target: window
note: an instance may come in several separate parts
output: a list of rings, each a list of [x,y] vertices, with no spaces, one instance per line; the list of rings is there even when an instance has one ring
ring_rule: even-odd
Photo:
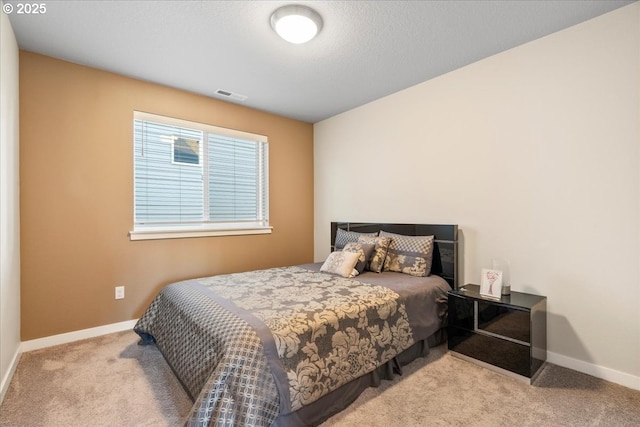
[[[268,221],[268,142],[265,136],[144,113],[134,112],[134,228],[130,235],[132,240],[238,234],[259,234],[272,232]]]
[[[173,160],[173,164],[191,164],[200,166],[200,162],[201,154],[200,150],[201,144],[200,140],[181,138],[175,138],[172,144]]]

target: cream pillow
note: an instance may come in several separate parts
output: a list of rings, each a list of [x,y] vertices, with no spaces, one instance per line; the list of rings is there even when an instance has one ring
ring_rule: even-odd
[[[355,267],[360,255],[358,252],[354,252],[336,251],[337,252],[332,252],[323,264],[320,269],[321,272],[325,272],[342,276],[343,277],[355,277],[358,273]]]

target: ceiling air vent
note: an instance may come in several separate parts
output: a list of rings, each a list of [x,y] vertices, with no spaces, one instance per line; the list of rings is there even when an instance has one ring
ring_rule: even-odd
[[[216,89],[216,94],[221,96],[239,101],[243,101],[247,99],[247,96],[235,93],[221,89]]]

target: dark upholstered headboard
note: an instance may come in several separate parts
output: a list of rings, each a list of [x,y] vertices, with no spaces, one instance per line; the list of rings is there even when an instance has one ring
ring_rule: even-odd
[[[331,225],[331,249],[333,252],[337,229],[340,228],[347,231],[353,231],[366,233],[383,230],[387,232],[406,235],[421,236],[434,236],[434,250],[431,273],[443,277],[450,285],[454,289],[458,289],[458,225],[428,224],[403,224],[332,222]]]

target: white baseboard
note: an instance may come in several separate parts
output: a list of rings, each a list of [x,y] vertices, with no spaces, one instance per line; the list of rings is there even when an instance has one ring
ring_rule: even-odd
[[[12,361],[9,371],[2,380],[0,387],[0,403],[1,403],[18,363],[21,353],[95,337],[112,333],[133,329],[138,319],[131,320],[62,334],[22,342]],[[640,390],[640,377],[627,373],[604,367],[556,353],[547,351],[547,361],[551,363],[591,375],[636,390]]]
[[[587,362],[548,351],[547,354],[547,362],[588,374],[589,375],[609,381],[636,390],[640,390],[640,376],[637,376],[627,373],[604,367]]]
[[[42,338],[22,342],[20,348],[20,352],[26,352],[81,340],[100,336],[121,331],[130,330],[135,326],[137,319],[132,320],[71,332]]]
[[[9,386],[17,367],[21,354],[20,347],[18,347],[13,357],[8,370],[4,377],[3,376],[2,381],[0,384],[0,404],[2,403]]]

